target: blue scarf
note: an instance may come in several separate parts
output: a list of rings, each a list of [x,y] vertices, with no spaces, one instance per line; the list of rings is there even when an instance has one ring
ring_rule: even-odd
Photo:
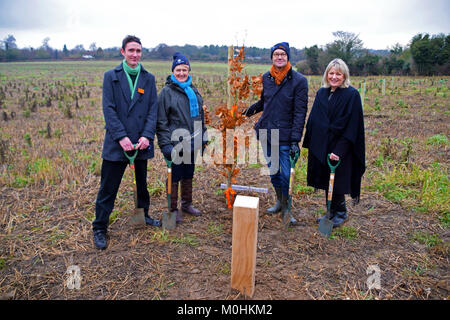
[[[184,82],[180,82],[176,79],[174,75],[172,73],[171,78],[171,80],[184,90],[189,100],[190,108],[190,114],[192,118],[196,117],[200,114],[199,113],[198,103],[196,95],[194,91],[191,87],[192,82],[192,78],[191,75],[188,75],[188,79]]]

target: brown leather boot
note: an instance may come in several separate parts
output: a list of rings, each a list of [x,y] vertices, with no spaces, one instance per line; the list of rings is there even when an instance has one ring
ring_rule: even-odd
[[[189,214],[196,217],[201,215],[201,212],[197,209],[195,209],[192,205],[192,179],[182,179],[181,182],[181,210],[188,214]]]
[[[178,224],[183,222],[182,212],[178,209],[178,190],[179,182],[173,182],[172,180],[171,192],[171,196],[170,211],[175,213],[176,215],[176,223]],[[166,194],[167,192],[167,186],[168,182],[166,179]]]

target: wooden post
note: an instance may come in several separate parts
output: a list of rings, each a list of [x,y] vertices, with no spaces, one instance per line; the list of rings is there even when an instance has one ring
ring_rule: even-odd
[[[230,62],[234,57],[234,46],[229,46],[228,49],[228,68],[227,87],[227,107],[230,111],[234,102],[234,98],[231,94],[231,87],[229,81],[231,74],[230,66],[231,62]]]
[[[231,280],[231,287],[238,290],[246,296],[253,297],[255,286],[255,278],[256,260],[259,205],[259,198],[238,195],[234,203],[233,214],[232,245]]]
[[[231,62],[234,57],[234,46],[228,46],[228,62],[227,85],[227,110],[231,110],[235,99],[234,98],[231,93],[230,79],[232,76],[231,66],[232,62]],[[231,142],[231,148],[228,144],[227,138],[223,138],[223,151],[226,156],[225,157],[227,163],[228,159],[228,153],[227,151],[230,147],[232,156],[231,159],[233,159],[234,151],[234,138]],[[232,176],[232,172],[234,168],[234,161],[232,161],[230,170],[228,171],[227,184],[228,188],[230,188],[232,184],[231,180]]]
[[[385,96],[386,92],[386,79],[383,79],[382,88],[382,95]]]

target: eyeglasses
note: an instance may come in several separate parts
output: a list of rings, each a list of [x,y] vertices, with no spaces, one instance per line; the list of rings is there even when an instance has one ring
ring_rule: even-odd
[[[283,52],[284,53],[274,53],[273,56],[278,57],[286,57],[287,55],[287,54]]]

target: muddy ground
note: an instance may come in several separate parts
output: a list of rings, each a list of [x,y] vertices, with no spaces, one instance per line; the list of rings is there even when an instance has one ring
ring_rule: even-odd
[[[4,207],[13,207],[13,203],[21,203],[23,208],[45,205],[51,208],[45,212],[31,212],[24,217],[9,222],[14,225],[14,230],[2,238],[2,254],[11,256],[0,272],[0,292],[4,295],[10,294],[16,299],[242,299],[241,293],[230,288],[232,241],[232,211],[227,208],[224,195],[217,191],[220,184],[216,168],[211,167],[195,172],[194,205],[203,211],[202,217],[185,216],[185,222],[169,233],[150,227],[134,231],[128,224],[129,216],[125,214],[113,222],[109,229],[109,245],[106,251],[96,250],[93,245],[90,220],[84,218],[85,210],[92,210],[99,182],[97,176],[83,183],[77,192],[82,194],[63,192],[49,203],[41,190],[30,188],[19,192],[2,187],[0,201]],[[250,185],[269,188],[270,194],[238,193],[260,197],[260,206],[254,299],[442,299],[448,297],[448,251],[440,247],[429,248],[411,240],[411,234],[417,230],[432,231],[448,239],[448,231],[442,229],[435,217],[405,210],[375,194],[363,194],[360,203],[355,207],[347,197],[350,218],[344,226],[351,226],[356,236],[334,235],[328,240],[318,232],[316,219],[325,209],[325,197],[322,190],[312,195],[294,197],[293,212],[301,225],[284,230],[279,215],[270,215],[263,212],[275,201],[268,176],[260,176],[260,168],[249,168],[240,172],[240,179]],[[152,197],[151,215],[158,219],[166,209],[166,199],[164,193]],[[71,265],[79,266],[82,281],[79,289],[68,289],[70,275],[66,272]],[[367,268],[373,265],[379,266],[381,290],[368,289],[368,277],[374,273]],[[122,200],[131,199],[130,185],[123,183],[121,187]],[[33,230],[43,235],[36,240]],[[160,154],[154,162],[163,163]]]

